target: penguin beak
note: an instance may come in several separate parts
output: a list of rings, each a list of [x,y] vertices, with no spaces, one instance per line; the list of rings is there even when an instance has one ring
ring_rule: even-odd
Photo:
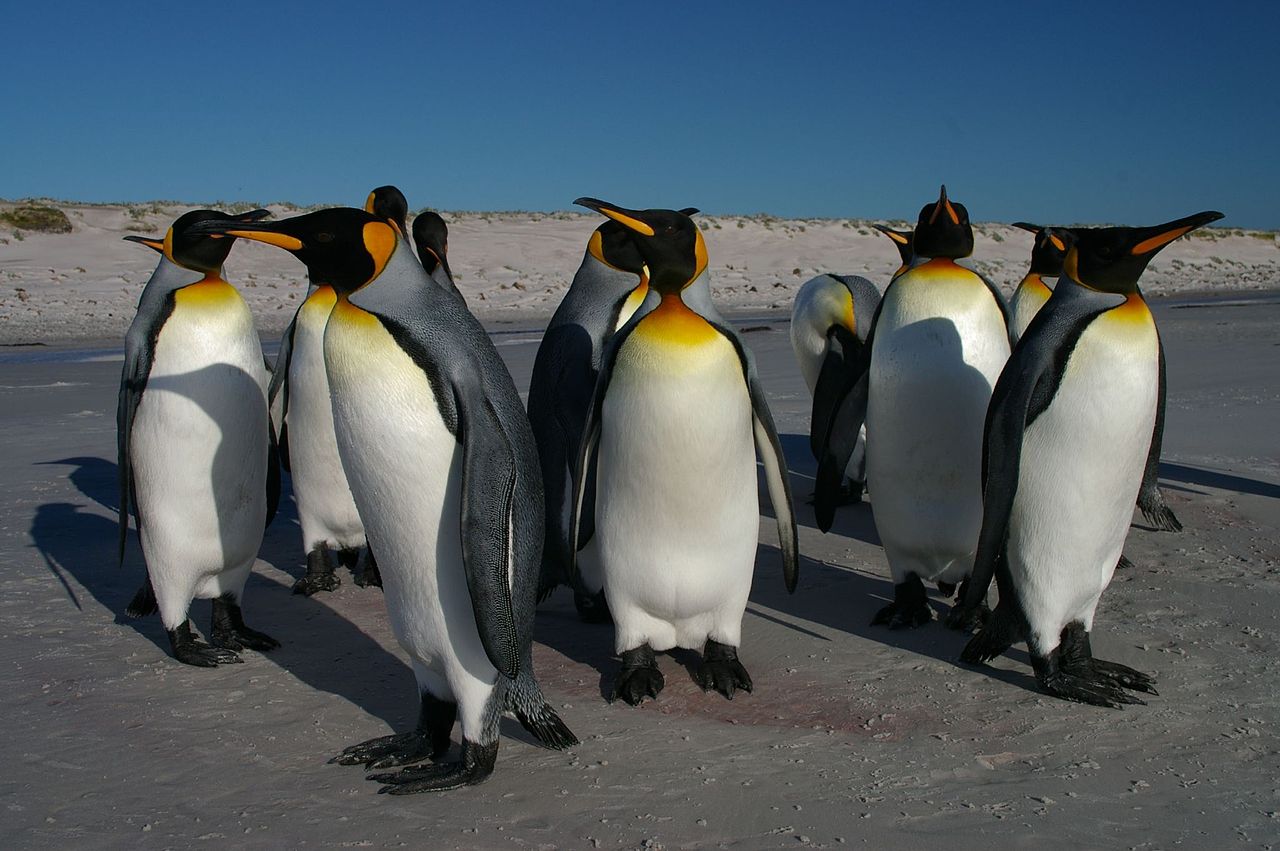
[[[1129,253],[1134,256],[1152,255],[1177,238],[1199,227],[1224,217],[1223,213],[1215,211],[1205,211],[1160,225],[1135,229],[1133,240]]]
[[[944,183],[941,187],[939,199],[935,204],[933,212],[929,220],[929,224],[933,224],[944,210],[948,215],[952,224],[958,225],[960,222],[958,214],[947,198],[946,188]]]
[[[1021,221],[1012,223],[1013,227],[1037,234],[1043,229],[1042,227],[1031,223]]]
[[[629,229],[642,235],[651,237],[655,235],[654,228],[642,220],[639,212],[616,206],[603,201],[587,197],[580,197],[572,203],[591,209],[608,217],[618,222]]]
[[[876,229],[900,245],[905,245],[909,242],[908,237],[904,234],[894,230],[885,225],[873,224],[872,227]]]
[[[690,208],[683,208],[677,212],[690,217],[700,212],[701,211],[697,208],[688,207]]]
[[[128,235],[122,238],[126,241],[135,242],[146,246],[162,254],[164,253],[164,244],[162,240],[134,235]]]
[[[283,223],[273,223],[242,221],[240,216],[232,220],[199,222],[191,227],[190,232],[211,236],[222,235],[260,242],[282,248],[289,251],[297,251],[303,248],[303,241],[285,232],[282,227]]]

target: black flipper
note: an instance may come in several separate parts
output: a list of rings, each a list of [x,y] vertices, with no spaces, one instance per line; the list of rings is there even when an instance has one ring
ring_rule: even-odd
[[[767,488],[776,520],[783,563],[784,581],[788,592],[794,593],[798,582],[799,562],[797,525],[795,521],[793,500],[785,456],[752,355],[733,330],[714,322],[709,323],[733,344],[738,355],[753,410],[753,431],[756,447],[766,474]]]
[[[1162,444],[1167,392],[1165,355],[1157,328],[1158,352],[1158,395],[1155,421],[1151,443],[1137,500],[1137,504],[1147,522],[1160,531],[1181,532],[1182,525],[1165,501],[1158,485],[1160,459]]]
[[[843,325],[834,325],[827,331],[827,351],[814,389],[810,428],[810,446],[815,460],[821,460],[822,447],[826,445],[832,418],[838,402],[859,377],[859,370],[865,366],[862,356],[863,343]]]
[[[268,409],[268,445],[266,479],[266,512],[264,524],[264,529],[270,526],[277,513],[282,489],[280,453],[276,438],[275,432],[270,423],[270,414]]]
[[[174,290],[152,293],[149,286],[140,299],[138,313],[126,336],[126,354],[119,391],[117,413],[117,434],[119,493],[118,563],[122,564],[127,537],[129,512],[133,512],[135,525],[139,530],[142,523],[137,511],[130,453],[131,429],[153,364],[156,341],[175,304]]]
[[[458,420],[458,438],[463,448],[462,521],[462,545],[465,574],[480,637],[491,663],[504,676],[514,679],[520,667],[519,648],[509,581],[513,569],[509,533],[514,523],[517,466],[514,449],[501,421],[488,398],[480,393],[467,393],[463,387],[454,386]]]
[[[286,471],[292,471],[288,450],[287,416],[288,410],[288,378],[298,314],[306,305],[305,299],[282,336],[280,347],[275,365],[271,373],[271,379],[268,390],[268,411],[274,410],[276,397],[280,396],[281,401],[278,428],[278,435],[276,439],[280,466]]]

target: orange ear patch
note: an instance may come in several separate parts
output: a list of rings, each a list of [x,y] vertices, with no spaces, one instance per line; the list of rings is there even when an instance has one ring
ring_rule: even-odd
[[[374,261],[374,272],[369,281],[373,280],[380,275],[388,263],[398,244],[397,232],[395,228],[386,222],[367,222],[363,228],[363,241],[366,249]]]

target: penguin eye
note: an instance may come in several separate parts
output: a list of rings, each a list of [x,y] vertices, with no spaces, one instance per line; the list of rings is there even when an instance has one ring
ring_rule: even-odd
[[[334,237],[332,233],[322,232],[315,235],[315,240],[320,243],[328,243],[333,241]]]

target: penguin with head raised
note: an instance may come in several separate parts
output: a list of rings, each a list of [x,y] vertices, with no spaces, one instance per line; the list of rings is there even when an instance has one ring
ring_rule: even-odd
[[[543,501],[535,444],[516,388],[486,332],[460,301],[432,285],[397,227],[361,210],[339,207],[259,226],[218,226],[210,230],[284,247],[305,263],[313,284],[333,286],[337,300],[325,329],[324,352],[338,448],[370,545],[378,555],[391,628],[411,660],[421,696],[419,720],[414,732],[374,739],[347,749],[334,761],[383,768],[445,755],[455,720],[462,722],[461,760],[372,776],[394,794],[442,790],[480,782],[492,772],[499,747],[499,717],[509,711],[545,745],[562,749],[577,741],[543,697],[532,670],[532,629],[542,541]]]
[[[339,560],[353,566],[362,561],[355,580],[357,585],[381,587],[381,577],[339,457],[323,349],[325,329],[337,296],[333,286],[312,281],[308,294],[284,333],[269,389],[269,399],[278,422],[282,457],[291,476],[306,561],[306,574],[294,583],[293,592],[306,595],[336,589],[340,583],[335,570]],[[383,185],[369,192],[364,210],[404,232],[408,206],[404,194],[394,185]]]
[[[829,531],[842,478],[863,422],[872,438],[867,447],[867,475],[876,526],[885,550],[895,588],[894,602],[879,611],[872,622],[893,628],[917,626],[932,619],[923,580],[935,581],[947,593],[970,573],[982,515],[981,472],[982,429],[992,388],[1010,352],[1006,308],[1002,297],[989,281],[955,261],[972,254],[973,233],[965,207],[948,199],[944,186],[937,201],[923,206],[912,240],[914,256],[908,269],[895,277],[884,294],[864,347],[865,373],[835,405],[818,471],[815,506],[819,527]]]
[[[1015,344],[1040,308],[1045,304],[1052,293],[1054,283],[1060,274],[1071,236],[1069,231],[1048,228],[1025,222],[1015,222],[1013,226],[1035,234],[1032,250],[1030,268],[1016,289],[1010,303],[1011,323],[1010,327],[1011,337]]]
[[[963,605],[971,611],[982,605],[993,574],[1001,592],[996,610],[961,655],[966,662],[984,662],[1004,652],[1014,642],[1026,640],[1038,684],[1051,695],[1109,707],[1141,702],[1126,690],[1154,692],[1152,678],[1127,667],[1093,658],[1089,640],[1096,608],[1121,554],[1148,455],[1160,394],[1160,347],[1155,322],[1138,289],[1138,279],[1153,256],[1176,238],[1223,216],[1219,212],[1204,212],[1152,227],[1072,228],[1074,238],[1052,296],[1028,327],[996,385],[986,424],[982,527],[971,583]]]
[[[891,276],[891,280],[906,271],[910,266],[914,257],[913,243],[914,233],[910,230],[899,230],[891,228],[887,225],[873,224],[872,226],[893,241],[899,253],[900,259],[900,265]]]
[[[752,680],[738,658],[742,619],[752,579],[759,523],[755,452],[759,449],[778,526],[786,586],[793,591],[798,575],[797,538],[785,458],[750,354],[736,333],[720,320],[700,314],[684,293],[701,277],[709,261],[701,233],[690,217],[674,210],[631,210],[588,197],[575,201],[627,227],[649,272],[649,291],[639,310],[607,343],[586,423],[574,481],[574,554],[587,517],[594,518],[594,538],[602,569],[604,591],[615,626],[615,646],[623,661],[612,694],[634,705],[658,694],[664,685],[654,652],[679,647],[704,651],[696,676],[701,686],[732,697],[736,690],[752,690]],[[593,502],[586,499],[591,473],[595,473]]]
[[[279,498],[280,478],[266,401],[267,371],[250,310],[238,292],[223,279],[222,266],[234,240],[197,233],[202,223],[244,227],[269,214],[264,209],[234,216],[211,210],[195,210],[178,217],[162,239],[126,236],[161,253],[159,264],[140,297],[137,314],[127,333],[117,416],[120,487],[119,558],[123,559],[129,512],[132,505],[149,579],[130,606],[130,614],[142,615],[158,609],[177,660],[201,668],[242,661],[237,652],[245,648],[264,651],[280,646],[274,639],[245,625],[241,611],[242,591]],[[212,600],[211,646],[196,639],[187,617],[190,602],[197,598]]]

